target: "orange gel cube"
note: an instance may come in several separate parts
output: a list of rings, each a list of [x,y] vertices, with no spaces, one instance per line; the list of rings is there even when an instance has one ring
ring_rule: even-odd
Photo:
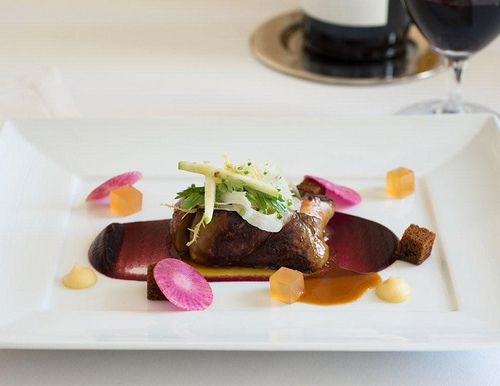
[[[142,209],[142,193],[131,185],[126,185],[119,188],[115,189],[110,192],[110,210],[117,214],[125,216],[138,212]]]
[[[399,198],[403,198],[413,193],[415,189],[415,183],[414,172],[411,170],[403,167],[399,167],[399,168],[392,170],[387,173],[386,180],[386,189],[388,194],[395,197]]]
[[[271,296],[283,302],[290,303],[296,302],[304,291],[304,278],[301,272],[284,267],[282,267],[269,278]]]

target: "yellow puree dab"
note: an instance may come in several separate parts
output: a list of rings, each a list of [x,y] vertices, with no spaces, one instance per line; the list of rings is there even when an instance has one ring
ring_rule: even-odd
[[[399,303],[403,302],[407,300],[411,297],[411,290],[409,285],[404,279],[397,277],[391,276],[379,285],[376,289],[376,295],[381,299],[387,302],[395,303]]]
[[[83,289],[88,288],[94,285],[97,281],[97,277],[94,271],[90,268],[86,268],[82,267],[75,263],[72,269],[68,274],[63,277],[63,283],[66,287],[74,289]]]

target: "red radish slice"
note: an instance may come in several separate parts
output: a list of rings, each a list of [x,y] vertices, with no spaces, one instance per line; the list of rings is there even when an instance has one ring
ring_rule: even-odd
[[[325,188],[325,195],[332,199],[337,204],[346,206],[353,205],[357,204],[361,202],[361,196],[355,191],[349,188],[339,185],[333,183],[327,180],[315,176],[307,175],[304,178],[310,179],[318,183]]]
[[[213,293],[211,288],[206,279],[196,270],[186,263],[180,260],[172,258],[166,258],[157,263],[153,272],[155,280],[160,290],[170,302],[179,307],[186,310],[204,310],[212,303],[213,297]]]
[[[86,199],[86,201],[90,201],[100,199],[108,196],[111,190],[127,185],[131,185],[135,184],[138,180],[142,178],[142,173],[138,171],[133,171],[121,174],[111,178],[96,188],[90,193]]]

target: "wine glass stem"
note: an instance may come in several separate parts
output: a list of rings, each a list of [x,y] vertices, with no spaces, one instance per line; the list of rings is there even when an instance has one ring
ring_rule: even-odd
[[[448,72],[450,72],[450,78],[448,82],[448,98],[443,107],[444,113],[464,113],[465,111],[462,100],[462,91],[461,93],[462,85],[463,75],[467,65],[467,59],[448,58],[447,59],[451,62],[452,70]]]

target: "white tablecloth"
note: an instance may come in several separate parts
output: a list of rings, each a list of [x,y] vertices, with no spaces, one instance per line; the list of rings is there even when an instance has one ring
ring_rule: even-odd
[[[248,44],[250,33],[264,20],[297,7],[297,0],[252,1],[246,0],[48,0],[41,2],[26,0],[1,1],[0,10],[0,49],[3,54],[0,70],[0,120],[12,116],[68,116],[99,117],[195,115],[244,116],[385,116],[415,102],[444,94],[444,76],[440,75],[426,80],[396,85],[372,87],[341,87],[303,81],[272,71],[253,59]],[[500,385],[500,350],[433,353],[403,353],[181,352],[42,351],[0,350],[0,385],[109,384],[239,384],[243,385],[266,384],[325,384],[484,385]],[[464,90],[467,99],[500,111],[500,39],[472,59],[466,77]]]

